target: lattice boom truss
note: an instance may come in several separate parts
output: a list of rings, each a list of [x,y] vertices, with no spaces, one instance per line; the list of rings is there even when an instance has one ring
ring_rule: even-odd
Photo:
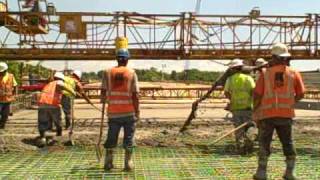
[[[319,29],[319,15],[313,14],[302,16],[277,16],[227,15],[195,15],[191,13],[171,14],[145,14],[121,12],[109,13],[59,12],[49,18],[48,34],[40,34],[23,32],[23,18],[30,15],[45,16],[49,14],[24,12],[1,12],[0,17],[9,17],[17,21],[16,33],[10,31],[9,27],[0,29],[1,39],[0,59],[13,60],[114,60],[114,40],[121,35],[129,38],[129,45],[133,59],[226,59],[235,58],[254,59],[258,57],[270,57],[270,46],[276,42],[282,42],[288,45],[295,59],[319,59],[319,39],[318,35]],[[59,20],[63,16],[81,16],[85,37],[81,39],[68,38],[66,34],[61,32]]]

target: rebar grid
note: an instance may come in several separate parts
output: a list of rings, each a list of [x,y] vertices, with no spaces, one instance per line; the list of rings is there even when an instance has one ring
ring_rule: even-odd
[[[114,162],[116,169],[107,173],[103,171],[103,163],[98,164],[93,149],[83,149],[75,147],[69,150],[60,152],[50,152],[46,155],[39,152],[29,153],[16,153],[0,154],[0,178],[5,179],[140,179],[239,179],[250,179],[257,165],[256,155],[241,156],[226,152],[219,146],[212,148],[213,153],[204,153],[200,148],[151,148],[137,147],[134,154],[135,170],[130,173],[123,172],[123,150],[117,149]],[[317,140],[299,136],[296,140],[297,151],[299,155],[296,172],[300,179],[320,179],[320,144]],[[272,179],[279,179],[282,175],[285,165],[279,141],[275,140],[273,144],[274,149],[268,167],[269,177]],[[231,141],[225,143],[230,145]]]

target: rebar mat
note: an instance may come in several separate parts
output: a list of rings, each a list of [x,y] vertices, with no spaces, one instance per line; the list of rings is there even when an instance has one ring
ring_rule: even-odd
[[[148,179],[251,179],[252,175],[255,171],[257,164],[256,155],[242,156],[220,152],[217,148],[215,153],[204,153],[203,150],[196,148],[149,148],[139,147],[135,149],[133,160],[135,164],[135,171],[128,173],[122,171],[123,165],[123,150],[118,148],[115,156],[114,163],[116,168],[110,172],[104,172],[103,167],[103,162],[98,163],[93,149],[86,150],[81,148],[73,147],[66,151],[44,154],[40,152],[28,153],[14,153],[0,154],[0,178],[3,179],[137,179],[141,180]],[[306,149],[298,148],[299,156],[296,171],[297,176],[301,179],[320,179],[320,159],[319,144],[314,144]],[[272,155],[268,167],[268,172],[270,179],[281,179],[282,174],[285,167],[284,158],[279,148]],[[280,148],[278,141],[275,147]],[[296,145],[302,145],[300,142]]]

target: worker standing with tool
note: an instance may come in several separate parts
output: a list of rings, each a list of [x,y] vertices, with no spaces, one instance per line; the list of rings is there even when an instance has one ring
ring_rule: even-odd
[[[108,121],[109,126],[108,133],[106,141],[104,145],[106,152],[104,167],[105,170],[110,170],[114,167],[113,162],[113,157],[114,149],[117,145],[119,133],[121,128],[124,127],[124,133],[123,146],[125,150],[125,157],[124,170],[129,171],[133,169],[132,157],[133,149],[133,141],[135,129],[135,124],[138,119],[140,115],[139,106],[139,96],[138,79],[136,73],[131,69],[127,67],[128,61],[130,57],[128,49],[118,49],[116,52],[116,58],[119,66],[106,70],[106,71],[103,77],[102,84],[102,94],[101,98],[104,104],[106,101],[108,104],[107,110],[109,122]]]
[[[65,90],[67,91],[74,96],[75,96],[75,92],[70,88],[64,84],[64,77],[63,73],[57,71],[54,75],[54,79],[53,81],[48,83],[43,89],[40,95],[38,103],[39,103],[38,116],[38,128],[40,136],[40,146],[45,146],[47,143],[46,131],[49,129],[49,123],[53,121],[56,127],[56,136],[58,137],[62,136],[61,117],[61,111],[60,107],[62,95],[62,91]]]
[[[68,89],[73,89],[74,92],[78,92],[89,104],[93,104],[89,98],[88,98],[84,92],[83,87],[82,83],[81,85],[81,80],[82,72],[78,70],[76,70],[70,75],[72,76],[65,76],[64,80],[65,86],[67,86],[70,88]],[[65,115],[65,129],[67,129],[70,127],[71,123],[71,110],[72,110],[74,105],[74,101],[75,95],[74,95],[69,92],[65,90],[63,90],[62,103],[62,108]]]
[[[8,72],[8,66],[6,63],[2,62],[0,62],[0,116],[1,114],[0,123],[0,131],[1,133],[4,131],[6,123],[8,119],[10,112],[10,106],[12,102],[13,102],[15,98],[14,97],[16,90],[17,83],[13,74],[9,73]]]
[[[283,176],[284,179],[296,179],[294,175],[294,171],[296,159],[296,152],[293,144],[292,131],[293,117],[295,116],[294,107],[295,103],[302,99],[304,95],[305,89],[303,81],[299,72],[289,67],[291,56],[286,45],[281,43],[277,43],[272,48],[272,58],[269,63],[269,67],[263,70],[258,80],[254,93],[254,120],[256,121],[259,128],[259,149],[258,166],[256,174],[252,177],[259,180],[267,179],[267,167],[268,159],[271,153],[270,147],[274,131],[275,129],[282,144],[284,154],[286,157],[286,170]]]
[[[229,63],[229,68],[234,70],[238,72],[234,74],[227,79],[224,89],[226,97],[230,100],[230,110],[232,113],[233,121],[235,128],[245,123],[249,122],[248,125],[242,128],[235,132],[236,143],[236,147],[239,153],[245,153],[253,148],[253,140],[248,137],[246,133],[251,126],[252,117],[253,99],[252,95],[255,84],[254,79],[249,75],[242,73],[241,70],[244,65],[242,60],[236,59]]]

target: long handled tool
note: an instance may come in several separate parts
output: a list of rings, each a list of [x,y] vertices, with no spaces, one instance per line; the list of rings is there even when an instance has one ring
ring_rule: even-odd
[[[246,122],[244,123],[239,126],[235,128],[230,131],[229,131],[222,136],[217,139],[212,143],[207,146],[212,146],[219,142],[226,137],[239,130],[243,128],[249,124],[251,122]]]
[[[219,86],[224,86],[225,83],[228,78],[229,77],[238,72],[239,72],[239,70],[230,69],[230,67],[225,73],[220,76],[212,86],[210,90],[203,96],[197,100],[192,104],[192,109],[187,119],[184,124],[180,130],[181,133],[184,132],[191,123],[191,122],[196,116],[196,112],[200,103],[209,97],[210,97],[211,93]],[[263,67],[257,66],[259,67],[249,66],[243,66],[241,70],[240,70],[241,72],[245,72],[247,73],[258,69]]]
[[[208,98],[215,89],[220,85],[224,85],[224,84],[226,80],[230,75],[235,74],[229,70],[226,71],[228,72],[226,72],[220,76],[217,80],[212,86],[210,90],[203,96],[199,99],[195,101],[192,105],[192,109],[191,112],[188,117],[184,124],[180,130],[181,133],[184,132],[191,123],[191,122],[195,117],[196,119],[196,112],[198,108],[199,103],[200,103],[204,100]]]
[[[97,143],[95,147],[96,155],[98,162],[100,162],[102,156],[102,152],[100,146],[101,141],[103,133],[103,129],[105,114],[105,109],[106,103],[107,102],[103,101],[102,106],[102,113],[101,117],[100,130],[99,137]]]
[[[81,94],[77,92],[76,91],[77,96],[82,97],[85,99],[85,101],[86,99],[88,104],[89,104],[95,109],[101,112],[104,111],[102,110],[93,104],[89,99],[88,97],[88,100],[87,99],[87,98],[86,98]]]

